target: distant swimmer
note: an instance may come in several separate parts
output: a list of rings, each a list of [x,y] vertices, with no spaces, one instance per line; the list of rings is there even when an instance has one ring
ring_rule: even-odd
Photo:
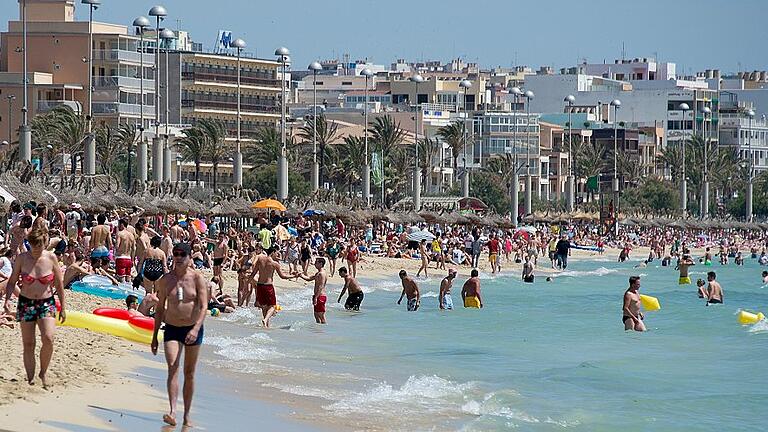
[[[360,306],[364,298],[364,294],[357,280],[350,275],[345,267],[340,267],[338,270],[339,276],[343,278],[345,282],[341,292],[337,301],[338,304],[346,292],[348,292],[348,296],[344,306],[346,310],[360,311]]]
[[[439,303],[439,308],[442,310],[453,310],[453,303],[452,299],[451,292],[452,285],[457,273],[455,269],[452,268],[448,270],[448,275],[441,281],[440,290],[438,297]]]
[[[679,284],[682,285],[687,284],[691,284],[691,280],[689,276],[689,267],[695,265],[695,262],[691,259],[690,255],[684,254],[678,264],[679,274]]]
[[[470,277],[464,284],[462,290],[462,297],[465,308],[483,308],[480,286],[479,274],[477,269],[473,269],[471,272]]]
[[[646,328],[643,322],[643,315],[640,311],[641,302],[639,293],[640,283],[640,276],[631,276],[629,279],[629,287],[625,292],[623,299],[623,314],[622,321],[624,324],[625,330],[646,331]]]
[[[706,298],[707,296],[705,285],[706,284],[704,280],[700,278],[696,281],[697,288],[697,292],[698,298]]]
[[[306,281],[314,281],[315,285],[312,299],[315,321],[319,324],[326,324],[326,320],[325,316],[327,299],[326,291],[326,287],[328,276],[324,268],[326,263],[324,257],[317,257],[315,261],[315,267],[317,271],[313,276],[309,277],[297,272],[295,275]]]
[[[762,274],[762,280],[763,284],[768,284],[768,271],[763,271]]]
[[[713,257],[709,247],[708,246],[705,250],[704,261],[704,265],[707,266],[711,266],[712,264]],[[720,255],[723,256],[722,247]]]
[[[412,278],[408,276],[406,270],[401,270],[399,273],[403,288],[402,292],[397,304],[400,305],[403,298],[405,295],[407,299],[407,311],[417,311],[420,305],[420,294],[418,286]]]
[[[708,286],[707,291],[707,300],[706,305],[713,304],[723,304],[723,291],[721,286],[716,280],[716,273],[713,271],[707,273]]]
[[[523,282],[528,283],[533,283],[535,278],[534,271],[534,267],[530,260],[530,257],[526,256],[525,262],[522,269],[522,278]]]

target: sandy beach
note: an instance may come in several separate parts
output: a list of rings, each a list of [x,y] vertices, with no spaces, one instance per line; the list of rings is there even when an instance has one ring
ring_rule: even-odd
[[[40,385],[30,386],[25,383],[21,355],[21,340],[18,325],[13,329],[0,328],[0,335],[5,341],[0,348],[0,357],[5,360],[0,364],[0,417],[5,430],[29,430],[33,427],[37,430],[125,430],[126,424],[111,424],[100,414],[110,413],[125,417],[120,408],[128,409],[142,421],[161,426],[160,418],[166,407],[164,384],[164,364],[162,357],[150,358],[147,347],[114,337],[71,328],[57,328],[55,353],[50,370],[50,387],[44,390]],[[358,277],[370,280],[395,278],[399,269],[405,269],[414,276],[421,261],[367,256],[358,265]],[[98,307],[124,307],[121,301],[104,299],[67,291],[68,310],[88,312]],[[289,398],[254,392],[244,392],[241,396],[284,405],[300,406],[305,402],[300,398]],[[593,252],[573,250],[572,260],[616,259],[618,250],[610,250],[601,256]],[[281,291],[307,287],[309,282],[277,279],[275,283],[279,300]],[[235,295],[237,283],[235,272],[227,272],[224,292]],[[545,257],[540,260],[536,271],[543,274],[556,272],[549,267],[549,262]],[[341,287],[340,279],[336,277],[329,280],[329,292],[338,293]],[[521,264],[503,262],[504,272],[520,272]],[[641,248],[633,252],[633,261],[639,261],[648,253]],[[487,257],[482,256],[479,271],[490,273]],[[443,276],[444,271],[434,269],[432,264],[429,270],[432,279]],[[468,277],[470,267],[459,267],[459,279]],[[283,424],[278,415],[265,410],[277,426]],[[198,385],[198,394],[206,394],[209,390]],[[199,369],[204,369],[207,365],[201,364]],[[344,265],[340,260],[336,267]]]

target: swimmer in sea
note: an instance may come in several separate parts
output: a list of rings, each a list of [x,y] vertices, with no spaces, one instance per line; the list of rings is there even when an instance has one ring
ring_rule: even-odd
[[[691,280],[689,276],[689,267],[695,265],[695,263],[688,254],[684,254],[678,264],[679,274],[679,284],[682,285],[687,284],[691,284]]]
[[[441,281],[440,290],[438,297],[439,303],[439,308],[442,310],[453,310],[453,305],[451,293],[452,283],[456,276],[457,272],[455,269],[452,268],[448,270],[448,275]]]
[[[348,296],[345,305],[345,309],[349,311],[350,310],[359,311],[361,303],[363,300],[364,294],[357,280],[350,275],[345,267],[338,268],[339,276],[343,278],[345,282],[341,292],[337,301],[339,304],[345,292],[348,292]]]
[[[698,298],[706,298],[707,294],[705,288],[705,282],[704,280],[699,278],[696,283],[697,287],[697,292]]]
[[[639,293],[638,291],[640,287],[640,276],[631,276],[629,279],[629,287],[625,292],[623,299],[623,314],[622,321],[625,327],[625,331],[630,330],[638,331],[639,332],[646,331],[646,328],[643,322],[643,315],[640,311],[641,302]]]
[[[716,273],[713,271],[707,273],[708,286],[707,291],[707,300],[706,305],[713,304],[723,304],[723,291],[721,286],[716,280]]]
[[[764,285],[768,284],[768,271],[763,271],[762,274],[762,281]]]
[[[470,278],[464,284],[462,288],[462,297],[465,308],[483,308],[483,304],[480,289],[479,271],[476,269],[471,270]]]
[[[294,274],[296,276],[306,281],[314,281],[314,291],[312,301],[316,323],[321,324],[326,324],[325,314],[326,310],[327,295],[326,294],[326,286],[328,277],[327,273],[324,269],[325,263],[325,258],[321,257],[317,257],[315,261],[315,267],[317,271],[312,277],[308,277],[298,272]]]
[[[401,302],[404,296],[407,298],[407,311],[417,311],[420,305],[420,292],[417,284],[412,278],[408,276],[406,270],[401,270],[399,273],[403,288],[401,295],[397,302],[398,306]]]

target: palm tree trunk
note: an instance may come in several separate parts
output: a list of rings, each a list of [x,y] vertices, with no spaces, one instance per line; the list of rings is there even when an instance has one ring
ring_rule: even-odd
[[[200,185],[200,170],[201,160],[196,158],[195,163],[195,184],[198,188]]]
[[[213,190],[216,191],[217,185],[217,178],[218,166],[218,162],[214,161],[213,166],[213,181],[212,179],[213,185]]]
[[[321,187],[324,183],[324,168],[325,144],[321,142],[320,147],[320,154],[319,167],[318,182]]]

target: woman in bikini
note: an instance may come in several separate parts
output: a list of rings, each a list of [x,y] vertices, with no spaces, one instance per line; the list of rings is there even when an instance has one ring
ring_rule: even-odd
[[[62,324],[66,317],[62,274],[55,254],[45,250],[48,244],[48,234],[46,229],[35,229],[27,236],[31,250],[18,256],[14,265],[14,269],[8,282],[8,287],[15,287],[18,281],[21,280],[21,290],[19,296],[17,310],[17,319],[20,323],[23,346],[23,361],[29,385],[34,384],[36,364],[35,365],[36,326],[40,329],[42,346],[40,353],[40,378],[44,387],[46,387],[46,375],[54,350],[54,344],[56,305],[54,297],[54,287],[58,295],[61,307],[59,317]],[[6,289],[5,313],[9,312],[12,289]]]
[[[356,278],[356,266],[359,259],[359,251],[354,240],[350,240],[350,243],[347,249],[346,254],[346,258],[349,269],[351,274],[353,278]]]

